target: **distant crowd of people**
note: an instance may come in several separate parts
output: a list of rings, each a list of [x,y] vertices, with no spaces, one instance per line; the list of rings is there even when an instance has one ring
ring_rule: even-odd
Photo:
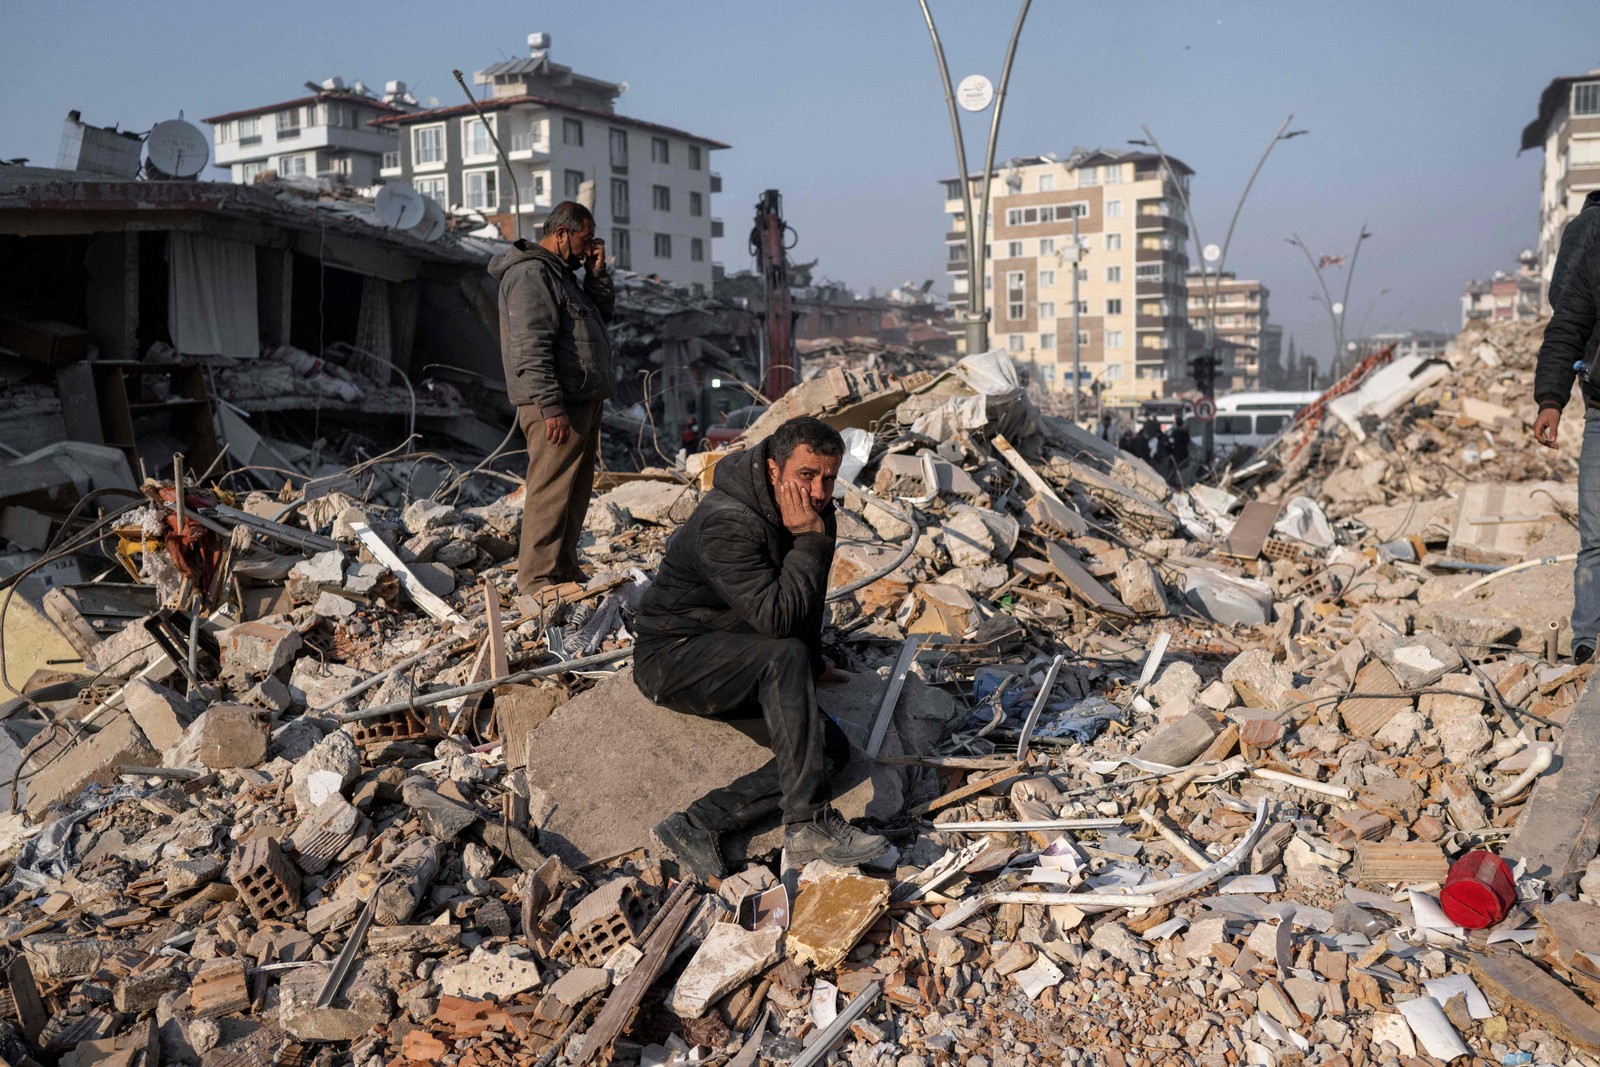
[[[1170,427],[1165,427],[1152,415],[1136,428],[1131,422],[1114,438],[1116,417],[1108,412],[1101,425],[1101,436],[1108,441],[1114,439],[1121,450],[1148,462],[1170,481],[1176,482],[1189,463],[1192,450],[1192,437],[1180,411]]]

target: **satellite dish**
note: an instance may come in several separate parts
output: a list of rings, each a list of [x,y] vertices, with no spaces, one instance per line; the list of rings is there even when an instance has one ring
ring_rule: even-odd
[[[427,200],[409,184],[384,184],[379,190],[375,199],[375,210],[380,220],[388,228],[398,230],[411,230],[424,220]]]
[[[181,119],[161,121],[152,129],[146,139],[147,166],[163,176],[175,178],[193,178],[203,170],[210,158],[210,146],[207,136],[195,126]]]
[[[1203,256],[1206,262],[1210,263],[1214,263],[1221,257],[1221,249],[1215,244],[1207,244],[1202,251]]]
[[[444,209],[432,198],[422,198],[424,210],[423,219],[410,229],[411,235],[423,241],[434,241],[443,235],[447,228],[447,219]]]

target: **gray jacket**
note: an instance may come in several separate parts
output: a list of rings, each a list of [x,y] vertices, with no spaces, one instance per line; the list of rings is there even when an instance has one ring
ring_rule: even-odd
[[[613,281],[609,272],[588,272],[582,284],[561,258],[537,244],[523,240],[492,258],[488,270],[499,282],[499,315],[502,356],[508,397],[515,406],[537,406],[545,418],[565,413],[567,406],[606,399],[613,395],[615,375],[611,345],[605,325],[614,315]]]

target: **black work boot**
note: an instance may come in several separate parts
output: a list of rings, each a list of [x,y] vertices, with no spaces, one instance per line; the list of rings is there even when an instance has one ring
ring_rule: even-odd
[[[663,848],[676,860],[684,874],[702,881],[724,878],[727,872],[719,847],[719,835],[694,824],[685,813],[679,812],[668,816],[654,827],[654,835]]]
[[[884,837],[862,831],[851,824],[832,806],[821,809],[810,822],[787,825],[785,833],[784,848],[786,865],[796,868],[814,860],[821,859],[840,866],[857,866],[875,859],[887,849],[888,843]]]

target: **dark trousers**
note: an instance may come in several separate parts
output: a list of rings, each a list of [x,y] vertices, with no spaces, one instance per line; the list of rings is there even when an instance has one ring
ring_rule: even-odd
[[[762,767],[706,794],[686,810],[691,820],[704,829],[721,832],[743,829],[781,812],[784,823],[808,822],[830,799],[829,777],[849,760],[849,739],[817,708],[811,655],[804,641],[735,633],[721,633],[668,641],[640,640],[636,647],[634,677],[641,692],[651,700],[677,712],[721,719],[773,750],[774,758]]]
[[[527,441],[529,459],[520,539],[517,581],[520,592],[527,594],[552,584],[583,579],[577,550],[593,484],[602,412],[602,402],[573,404],[566,410],[572,429],[566,442],[556,446],[545,439],[544,417],[537,405],[518,408],[519,423]]]

